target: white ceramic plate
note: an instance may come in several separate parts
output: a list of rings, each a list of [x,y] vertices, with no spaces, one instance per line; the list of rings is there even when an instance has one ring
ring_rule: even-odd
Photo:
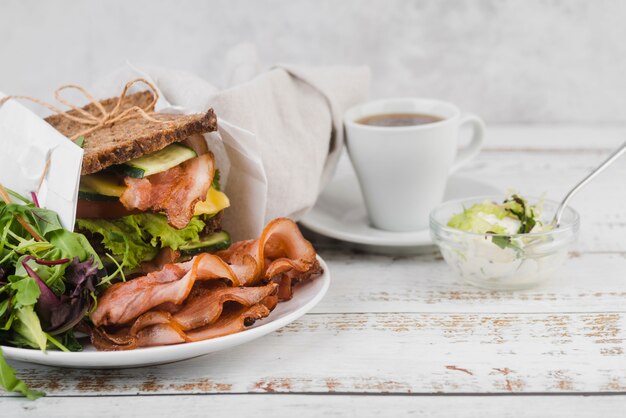
[[[294,295],[292,299],[286,302],[279,303],[272,313],[266,318],[258,321],[251,327],[241,332],[218,338],[197,342],[167,346],[144,348],[126,351],[106,352],[100,352],[91,346],[87,346],[83,352],[68,353],[57,351],[42,352],[38,350],[10,347],[2,347],[5,357],[9,359],[53,366],[80,368],[124,368],[163,364],[192,358],[229,348],[252,341],[276,330],[296,320],[309,311],[321,300],[327,291],[330,283],[330,274],[326,264],[320,256],[317,257],[324,271],[322,275],[312,280],[297,285],[294,289]]]
[[[433,245],[428,229],[409,232],[393,232],[376,229],[369,224],[365,207],[356,176],[350,167],[344,166],[350,162],[343,158],[335,176],[320,195],[315,205],[299,222],[310,230],[329,237],[366,246],[398,248],[405,247],[416,249],[420,247],[429,247]],[[468,197],[495,194],[502,192],[491,185],[456,174],[449,178],[444,200],[460,199]]]

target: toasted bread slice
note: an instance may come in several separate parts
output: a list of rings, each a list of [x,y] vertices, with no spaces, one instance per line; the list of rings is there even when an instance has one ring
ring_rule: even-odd
[[[179,142],[194,134],[200,134],[217,130],[217,118],[212,108],[204,114],[185,115],[158,113],[151,115],[154,119],[172,121],[166,125],[144,119],[140,116],[99,129],[85,136],[82,175],[94,173],[116,164],[120,164],[128,161],[159,150],[174,142]],[[53,115],[44,119],[64,135],[70,137],[90,127],[73,121],[59,115]],[[127,95],[122,102],[122,110],[135,106],[142,108],[148,106],[153,99],[152,93],[147,91]],[[110,98],[100,102],[108,112],[117,104],[118,98]],[[99,111],[93,103],[82,108],[95,115],[99,115]],[[68,114],[79,116],[76,111],[72,110]]]

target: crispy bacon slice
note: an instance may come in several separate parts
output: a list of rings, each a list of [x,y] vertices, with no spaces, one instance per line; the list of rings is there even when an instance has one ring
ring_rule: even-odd
[[[122,324],[130,321],[154,306],[176,299],[186,296],[184,284],[180,280],[186,273],[185,269],[179,265],[172,264],[164,266],[162,270],[122,283],[117,283],[108,288],[98,299],[98,306],[90,317],[95,326],[114,324]]]
[[[287,272],[276,275],[271,280],[279,285],[277,295],[278,301],[283,301],[290,300],[293,296],[293,289],[294,285],[302,281],[309,280],[314,275],[323,273],[320,263],[316,260],[313,266],[309,271],[302,273],[294,269]]]
[[[267,316],[276,305],[277,299],[275,295],[278,285],[274,283],[259,287],[227,287],[223,284],[213,284],[207,287],[197,286],[183,306],[181,310],[173,314],[163,311],[150,311],[138,317],[131,327],[127,327],[116,333],[108,333],[102,328],[91,334],[93,342],[100,350],[109,350],[130,349],[149,346],[174,344],[202,339],[213,338],[211,335],[227,331],[236,326],[240,331],[244,325],[249,325],[252,317],[257,319]],[[241,319],[241,326],[234,319],[234,315]],[[237,302],[227,306],[227,302]],[[233,317],[226,321],[228,315]],[[233,312],[239,312],[236,316]]]
[[[187,342],[189,341],[185,333],[174,324],[170,323],[166,323],[164,324],[159,324],[148,327],[141,330],[136,337],[133,344],[137,347],[145,347],[167,345],[177,344]]]
[[[110,351],[127,350],[145,347],[169,345],[206,340],[239,332],[252,325],[258,320],[267,317],[271,311],[263,304],[259,303],[250,307],[243,307],[231,308],[221,316],[217,322],[211,325],[186,333],[181,330],[173,323],[156,324],[143,329],[127,344],[118,344],[107,338],[106,334],[99,332],[92,333],[92,342],[97,349],[103,351]]]
[[[130,335],[135,336],[143,329],[153,325],[171,323],[175,324],[179,329],[186,331],[206,326],[215,322],[221,316],[225,302],[236,302],[243,306],[251,306],[261,302],[275,295],[279,284],[273,283],[257,287],[228,287],[223,283],[218,282],[205,287],[196,285],[187,299],[178,311],[172,314],[171,312],[154,310],[143,314],[137,318],[130,329]],[[274,307],[271,303],[267,306],[272,309]]]
[[[251,306],[257,304],[267,297],[276,293],[278,285],[273,282],[265,286],[255,287],[242,287],[234,288],[219,286],[215,286],[206,288],[200,287],[194,290],[194,294],[189,297],[180,311],[173,315],[173,320],[177,323],[185,330],[189,330],[205,326],[213,323],[220,317],[225,303],[231,301],[236,302],[244,306]]]
[[[302,273],[309,271],[316,264],[316,252],[310,242],[303,237],[296,223],[286,218],[276,218],[266,226],[259,240],[242,241],[234,244],[228,249],[216,254],[229,263],[234,272],[240,269],[246,272],[245,277],[240,276],[240,280],[247,285],[252,285],[264,278],[268,279],[280,274],[293,270]],[[255,264],[253,275],[251,270],[252,260]]]
[[[91,341],[98,351],[113,351],[130,350],[142,347],[156,346],[178,344],[187,342],[187,338],[184,332],[176,327],[174,324],[166,323],[151,325],[143,329],[135,336],[131,336],[126,329],[115,335],[108,334],[101,329],[95,328],[91,334]]]
[[[126,177],[124,180],[127,187],[120,198],[121,202],[127,210],[138,209],[143,211],[150,210],[156,212],[162,211],[166,213],[169,224],[176,228],[181,229],[187,226],[193,216],[196,203],[205,198],[213,180],[215,168],[213,153],[207,153],[186,161],[179,165],[164,172],[155,174],[141,179]]]
[[[165,265],[162,270],[126,282],[114,284],[99,297],[97,309],[91,314],[91,319],[95,326],[110,325],[119,325],[129,323],[140,315],[159,305],[167,303],[181,304],[187,297],[196,281],[223,279],[229,280],[233,286],[239,286],[240,282],[235,274],[225,262],[215,255],[206,253],[198,255],[190,261],[183,263]]]
[[[218,337],[228,335],[242,331],[245,327],[253,325],[257,320],[267,317],[271,311],[263,304],[259,303],[250,307],[241,307],[230,310],[222,315],[216,323],[205,327],[199,328],[187,333],[188,342],[200,341]]]

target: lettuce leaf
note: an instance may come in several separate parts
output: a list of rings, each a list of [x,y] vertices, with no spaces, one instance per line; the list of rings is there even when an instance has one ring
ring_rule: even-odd
[[[24,341],[31,347],[45,351],[47,343],[47,338],[42,329],[40,321],[36,313],[35,313],[33,305],[17,308],[15,314],[16,320],[13,326],[13,330],[18,334],[23,337]]]
[[[60,256],[51,259],[67,258],[71,259],[78,257],[80,261],[84,262],[89,260],[94,261],[98,268],[102,268],[102,263],[99,257],[85,236],[81,234],[72,232],[64,229],[60,229],[52,232],[45,236],[58,252],[60,249]]]
[[[172,227],[168,224],[166,216],[158,214],[145,213],[126,216],[115,220],[96,219],[77,219],[76,224],[79,229],[102,237],[102,244],[114,255],[123,257],[122,264],[123,268],[132,269],[139,266],[141,262],[155,257],[159,248],[170,247],[175,250],[187,242],[199,240],[199,234],[206,225],[199,217],[194,217],[186,227],[180,230]]]
[[[479,233],[486,233],[488,232],[497,234],[506,232],[503,227],[494,224],[482,218],[479,214],[484,214],[493,215],[498,219],[503,219],[508,216],[508,212],[501,206],[493,202],[485,201],[485,202],[472,205],[471,207],[467,208],[462,212],[453,216],[449,221],[447,225],[450,227],[470,232]]]
[[[92,219],[77,219],[76,224],[81,231],[87,231],[91,233],[102,237],[102,244],[114,255],[123,256],[122,266],[131,269],[139,266],[142,261],[152,258],[156,255],[156,250],[142,239],[143,232],[137,228],[137,224],[131,219],[134,215],[116,220]]]
[[[35,225],[36,225],[42,235],[46,236],[50,233],[59,230],[63,230],[62,226],[58,217],[57,213],[47,209],[34,207],[35,208],[30,208],[30,213]]]
[[[17,378],[13,369],[5,360],[1,348],[0,351],[0,387],[1,387],[10,392],[17,392],[21,393],[29,399],[34,400],[46,395],[45,393],[29,389],[25,382]]]
[[[10,277],[12,289],[15,291],[15,301],[18,306],[25,306],[34,305],[37,301],[40,295],[40,290],[37,284],[33,278],[26,276],[25,277],[15,276],[15,275]]]
[[[453,215],[449,221],[448,226],[458,229],[471,232],[485,234],[523,234],[532,232],[537,225],[542,226],[540,219],[541,209],[541,204],[535,205],[529,205],[527,200],[514,193],[508,196],[501,204],[487,200],[481,203],[475,204],[468,208],[464,208],[463,212]],[[493,242],[501,248],[511,247],[517,248],[508,237],[494,237]]]
[[[154,247],[170,247],[175,250],[188,242],[194,242],[199,240],[199,234],[205,226],[205,223],[197,217],[192,218],[189,224],[184,228],[179,230],[174,228],[169,225],[165,216],[157,214],[143,214],[139,215],[133,215],[137,218],[136,220],[140,227],[147,232],[150,237],[150,244]]]

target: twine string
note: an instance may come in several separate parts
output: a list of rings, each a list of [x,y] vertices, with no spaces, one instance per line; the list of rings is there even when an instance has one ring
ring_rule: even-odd
[[[58,87],[54,92],[54,97],[57,102],[68,107],[77,114],[71,115],[68,111],[63,111],[54,105],[31,96],[13,95],[0,99],[0,107],[9,100],[13,99],[30,101],[47,108],[59,116],[88,127],[68,138],[74,142],[79,138],[116,123],[139,117],[154,123],[170,123],[170,121],[157,119],[151,116],[157,114],[152,110],[160,97],[158,90],[151,82],[144,78],[137,78],[126,83],[113,109],[109,112],[85,87],[75,84],[69,84]],[[130,88],[137,83],[144,83],[152,93],[153,100],[143,108],[136,105],[122,111],[122,106]],[[71,89],[78,90],[100,114],[91,113],[83,108],[76,105],[61,96],[62,91]],[[38,194],[50,168],[50,158],[48,158],[39,180],[36,193]],[[10,203],[10,198],[0,184],[0,196],[6,203]],[[38,240],[42,240],[33,230],[28,231]],[[23,219],[18,217],[18,221],[26,228]]]
[[[169,123],[169,121],[158,120],[152,116],[156,113],[152,110],[160,97],[157,89],[151,82],[144,78],[137,78],[126,83],[115,105],[111,111],[107,111],[103,105],[84,87],[76,84],[70,84],[61,86],[55,90],[54,95],[55,100],[63,105],[68,106],[75,114],[64,111],[54,105],[30,96],[12,95],[0,99],[0,107],[9,100],[14,99],[27,100],[45,107],[60,116],[77,123],[88,126],[87,128],[71,136],[72,141],[101,129],[112,125],[116,123],[139,117],[154,123]],[[153,97],[152,101],[144,107],[134,106],[122,111],[122,106],[130,88],[137,83],[144,83],[151,92]],[[99,114],[92,113],[74,104],[61,96],[62,91],[70,89],[77,90],[93,105]]]

